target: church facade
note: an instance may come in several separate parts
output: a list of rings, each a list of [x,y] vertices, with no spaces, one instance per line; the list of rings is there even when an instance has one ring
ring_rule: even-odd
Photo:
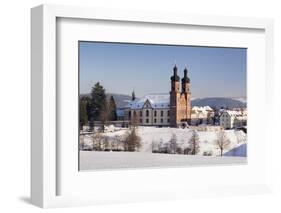
[[[176,127],[180,125],[186,124],[190,124],[191,116],[191,101],[190,80],[187,74],[187,68],[184,69],[184,75],[182,79],[178,76],[178,69],[176,64],[173,69],[173,74],[170,79],[170,90],[169,94],[153,94],[147,95],[142,98],[138,99],[133,98],[133,100],[129,102],[124,112],[125,114],[125,120],[141,125],[148,126],[167,126]]]

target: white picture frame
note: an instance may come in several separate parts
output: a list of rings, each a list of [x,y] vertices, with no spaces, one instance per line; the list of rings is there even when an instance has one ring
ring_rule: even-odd
[[[177,26],[198,26],[203,28],[222,29],[229,31],[238,30],[256,30],[263,33],[261,40],[265,42],[262,59],[264,67],[260,68],[260,76],[266,75],[266,79],[258,79],[257,82],[263,82],[264,87],[259,88],[263,95],[260,101],[264,102],[261,107],[272,104],[274,100],[270,92],[273,87],[273,21],[269,19],[206,16],[198,15],[156,13],[148,12],[113,10],[67,6],[42,5],[31,9],[31,54],[32,60],[31,64],[32,82],[31,95],[32,99],[31,108],[32,115],[31,120],[31,199],[32,203],[43,208],[64,206],[87,205],[105,203],[130,202],[137,202],[145,200],[155,200],[178,199],[202,196],[211,196],[237,195],[270,192],[272,176],[272,168],[270,157],[272,147],[265,143],[266,152],[262,158],[264,164],[259,168],[255,164],[255,174],[264,174],[250,185],[250,178],[230,183],[225,182],[209,186],[205,185],[201,186],[199,181],[191,187],[173,187],[171,183],[163,190],[156,187],[150,191],[143,185],[143,190],[139,189],[134,190],[128,185],[127,189],[113,188],[97,189],[95,193],[89,195],[85,192],[86,188],[77,194],[70,191],[77,191],[78,187],[74,176],[70,177],[68,173],[62,174],[64,164],[59,163],[61,151],[57,143],[58,137],[57,127],[58,115],[58,89],[61,83],[57,76],[57,51],[58,45],[57,40],[58,18],[69,19],[111,21],[138,23],[151,23],[155,25],[172,27]],[[186,177],[186,171],[195,171],[193,178],[200,178],[199,174],[205,171],[210,173],[212,168],[197,168],[154,169],[121,171],[83,172],[82,178],[96,177],[99,182],[108,180],[108,176],[119,178],[125,175],[131,175],[155,177],[174,178],[178,176]],[[247,173],[248,167],[230,166],[217,169],[219,173],[223,169],[227,171],[235,170]],[[67,180],[60,176],[68,176],[68,193],[60,193],[61,183]],[[265,133],[268,143],[270,130],[267,126]],[[248,96],[254,96],[254,92],[250,89]],[[249,147],[250,153],[259,152]],[[253,130],[259,131],[258,127],[253,124]],[[89,190],[93,191],[93,187],[89,186]],[[273,118],[267,117],[266,122]],[[249,87],[255,87],[253,82]],[[254,163],[249,158],[250,165]],[[171,170],[176,176],[171,175]],[[78,156],[70,156],[74,159]],[[252,79],[252,75],[248,76]]]

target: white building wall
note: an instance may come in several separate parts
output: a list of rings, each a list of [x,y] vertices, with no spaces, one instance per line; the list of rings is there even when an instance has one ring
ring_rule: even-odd
[[[225,129],[229,128],[233,128],[233,124],[234,118],[227,113],[228,112],[223,112],[220,117],[220,126],[224,128]]]
[[[242,127],[244,122],[246,122],[247,118],[247,116],[243,115],[244,116],[237,114],[231,114],[226,111],[222,113],[220,117],[220,126],[226,129],[229,128],[231,128]]]
[[[143,108],[145,109],[128,109],[126,113],[124,113],[128,116],[126,117],[129,118],[129,111],[131,111],[131,119],[134,119],[134,112],[135,112],[137,117],[136,118],[138,121],[139,125],[150,126],[166,126],[170,125],[170,123],[169,108],[157,109],[147,108]],[[147,114],[147,110],[148,112],[148,117]],[[156,112],[156,117],[155,114],[155,110]]]

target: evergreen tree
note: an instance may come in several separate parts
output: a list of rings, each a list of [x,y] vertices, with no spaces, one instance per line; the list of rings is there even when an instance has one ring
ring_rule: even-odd
[[[87,109],[86,110],[87,105],[87,101],[86,101],[82,99],[80,99],[79,110],[79,118],[80,126],[80,130],[82,130],[84,125],[87,124],[88,120]]]
[[[109,117],[110,113],[109,102],[106,100],[99,113],[99,117],[98,118],[102,125],[102,132],[104,132],[106,123],[108,120],[110,116]]]
[[[116,106],[116,104],[113,96],[111,96],[109,102],[109,111],[110,109],[109,116],[109,120],[114,121],[118,120],[117,119]]]
[[[92,87],[91,94],[90,112],[90,121],[97,120],[100,118],[100,114],[104,107],[105,107],[106,103],[106,97],[105,90],[102,85],[98,82]]]
[[[81,98],[85,105],[87,116],[87,120],[88,118],[87,123],[89,121],[91,112],[91,106],[90,108],[91,104],[91,98],[87,96],[85,96]]]

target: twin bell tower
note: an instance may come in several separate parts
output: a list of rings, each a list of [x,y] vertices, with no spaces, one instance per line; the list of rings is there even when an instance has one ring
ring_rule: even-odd
[[[177,127],[184,124],[190,124],[191,116],[191,99],[190,84],[190,80],[188,76],[187,75],[188,71],[186,67],[185,66],[184,72],[184,76],[181,80],[181,90],[180,87],[180,78],[178,75],[178,69],[176,65],[175,65],[173,69],[173,74],[170,79],[171,79],[170,103],[170,126],[175,127]]]

